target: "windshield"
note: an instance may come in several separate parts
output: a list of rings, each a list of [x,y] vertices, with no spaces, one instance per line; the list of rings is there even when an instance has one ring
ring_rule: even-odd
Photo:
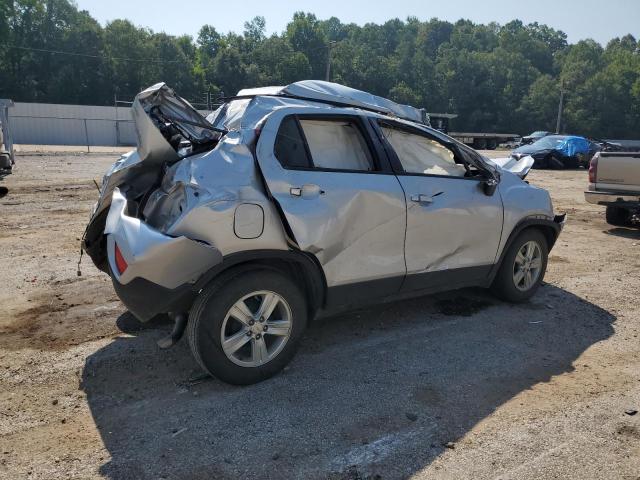
[[[547,133],[546,131],[535,131],[537,132],[533,132],[530,136],[535,137],[542,137],[548,134]]]
[[[564,142],[567,138],[563,136],[547,136],[535,142],[535,143],[532,145],[541,149],[554,149]]]

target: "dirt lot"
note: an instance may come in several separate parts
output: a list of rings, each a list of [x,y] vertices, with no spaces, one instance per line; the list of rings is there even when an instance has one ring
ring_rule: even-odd
[[[568,224],[551,255],[546,284],[531,302],[517,307],[502,303],[481,291],[469,290],[384,306],[316,323],[309,328],[298,356],[282,375],[252,387],[231,387],[211,378],[204,381],[184,342],[168,351],[160,351],[155,344],[171,327],[161,323],[142,328],[123,310],[107,278],[84,259],[81,277],[76,272],[80,236],[97,193],[94,183],[117,155],[20,155],[15,174],[5,182],[11,191],[0,203],[0,477],[55,479],[82,478],[367,478],[640,479],[640,414],[627,415],[640,408],[640,231],[608,227],[602,208],[584,203],[585,171],[532,172],[530,182],[550,189],[557,210],[569,212]]]

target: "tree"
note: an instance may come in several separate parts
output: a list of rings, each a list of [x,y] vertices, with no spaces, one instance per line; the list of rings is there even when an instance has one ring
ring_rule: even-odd
[[[143,88],[159,81],[165,81],[183,96],[198,101],[203,93],[232,95],[242,88],[286,84],[305,79],[324,79],[329,41],[333,42],[331,50],[332,80],[432,111],[457,113],[456,130],[527,132],[540,129],[554,129],[561,84],[565,92],[565,130],[600,137],[636,137],[640,127],[640,43],[630,34],[612,39],[605,48],[591,39],[569,45],[565,34],[546,25],[515,20],[504,24],[477,24],[465,19],[452,23],[434,19],[422,21],[417,18],[392,19],[380,24],[343,24],[336,16],[323,21],[308,12],[296,12],[283,33],[267,36],[265,19],[257,16],[245,23],[243,32],[221,34],[211,25],[202,25],[196,38],[168,35],[137,26],[121,18],[102,26],[69,0],[0,0],[0,96],[22,101],[99,104],[112,104],[114,94],[129,99]]]
[[[293,19],[286,27],[285,36],[292,47],[294,51],[303,53],[309,61],[311,68],[311,72],[312,78],[320,79],[325,77],[324,76],[328,50],[326,38],[320,24],[315,15],[302,12],[295,12]]]

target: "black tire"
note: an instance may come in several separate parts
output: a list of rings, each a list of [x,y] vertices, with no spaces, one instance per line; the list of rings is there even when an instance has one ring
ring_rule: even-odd
[[[189,316],[187,336],[191,351],[199,365],[208,373],[230,384],[243,385],[253,384],[272,377],[288,364],[294,355],[307,324],[307,311],[305,297],[297,286],[288,278],[277,270],[253,267],[249,269],[245,268],[223,275],[203,290],[195,302]],[[232,306],[246,295],[263,290],[273,291],[285,300],[291,310],[291,326],[290,335],[283,348],[273,359],[261,365],[249,367],[236,364],[227,356],[222,347],[222,328],[224,320]],[[252,349],[254,340],[252,338],[247,345]]]
[[[572,157],[568,157],[564,159],[564,164],[565,168],[576,169],[580,166],[581,162],[581,157],[577,155]]]
[[[532,168],[537,169],[547,169],[549,166],[548,158],[546,157],[544,158],[534,159],[534,163],[532,167]]]
[[[486,139],[482,138],[476,138],[473,143],[474,149],[479,150],[485,150],[487,146],[487,142]]]
[[[554,154],[550,154],[547,158],[548,167],[551,169],[558,170],[565,169],[566,167],[564,162],[561,156]]]
[[[487,142],[487,149],[490,150],[494,150],[497,148],[498,144],[497,140],[495,139],[489,139]]]
[[[524,302],[534,295],[543,280],[546,270],[548,258],[548,248],[546,239],[540,230],[533,228],[529,228],[519,234],[509,247],[504,257],[491,287],[492,292],[497,296],[505,301],[517,303]],[[514,278],[515,259],[518,252],[524,245],[531,241],[536,242],[540,249],[541,257],[541,270],[535,282],[526,290],[522,290],[517,287]]]
[[[606,222],[611,225],[616,226],[626,226],[630,225],[630,218],[631,216],[629,210],[620,207],[610,206],[606,206]]]

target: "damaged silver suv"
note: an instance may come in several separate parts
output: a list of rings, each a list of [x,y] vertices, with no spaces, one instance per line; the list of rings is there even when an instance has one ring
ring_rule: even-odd
[[[302,81],[290,85],[241,91],[205,119],[163,83],[139,93],[133,106],[139,148],[118,160],[104,178],[99,199],[83,239],[83,247],[98,267],[110,275],[120,299],[141,322],[165,312],[175,318],[174,332],[162,344],[170,347],[186,330],[192,353],[204,370],[231,384],[250,384],[273,376],[291,360],[309,319],[374,303],[469,286],[491,287],[504,300],[520,302],[531,298],[543,279],[549,253],[564,223],[564,216],[554,216],[549,193],[522,181],[533,161],[529,158],[490,161],[471,149],[424,124],[421,110],[343,86],[319,81]]]

